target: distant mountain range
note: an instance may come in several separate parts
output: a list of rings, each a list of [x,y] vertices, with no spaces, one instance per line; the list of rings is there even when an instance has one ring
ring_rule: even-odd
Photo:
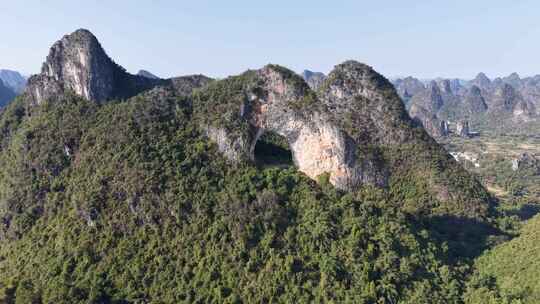
[[[410,115],[418,120],[425,126],[429,125],[441,127],[443,121],[456,123],[466,121],[477,128],[488,129],[501,132],[526,130],[529,125],[540,122],[540,76],[521,78],[517,73],[501,78],[490,79],[483,73],[479,73],[474,79],[467,81],[456,79],[438,79],[425,83],[415,78],[411,77],[396,79],[393,83],[397,91],[407,106]],[[446,133],[435,129],[426,128],[433,135],[437,136]]]
[[[406,106],[411,117],[421,124],[433,137],[446,136],[449,131],[449,125],[456,126],[471,125],[472,128],[505,132],[527,132],[534,129],[536,125],[540,123],[540,75],[525,78],[521,78],[516,72],[505,77],[492,79],[488,78],[484,73],[480,73],[472,80],[438,78],[426,81],[411,76],[392,80],[393,85]],[[319,83],[323,82],[326,77],[324,74],[310,71],[303,71],[302,76],[313,89],[317,89]]]

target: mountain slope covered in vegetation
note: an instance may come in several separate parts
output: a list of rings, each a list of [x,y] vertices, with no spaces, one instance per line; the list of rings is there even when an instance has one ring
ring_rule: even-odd
[[[4,225],[0,258],[1,283],[5,299],[17,298],[17,304],[32,301],[67,303],[80,302],[133,302],[142,301],[183,302],[346,301],[370,303],[378,300],[435,303],[459,302],[462,268],[450,255],[444,240],[402,211],[383,191],[372,189],[351,193],[338,192],[323,179],[320,186],[293,168],[258,168],[248,164],[232,169],[191,122],[189,109],[182,97],[136,98],[130,101],[100,106],[77,98],[39,108],[32,118],[21,121],[19,103],[14,103],[2,118],[3,127],[11,137],[10,143],[2,145],[1,166],[12,170],[4,171],[0,179],[2,207],[12,212],[2,214]]]
[[[540,302],[540,261],[538,258],[540,255],[540,216],[537,215],[528,222],[522,229],[520,236],[506,243],[500,245],[490,250],[481,256],[476,263],[475,268],[476,270],[470,283],[469,289],[467,293],[467,303],[536,303]]]

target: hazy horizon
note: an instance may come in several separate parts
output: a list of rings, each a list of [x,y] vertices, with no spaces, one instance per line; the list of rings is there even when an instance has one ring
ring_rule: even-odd
[[[537,19],[540,3],[525,1],[514,3],[498,1],[478,1],[474,3],[459,0],[452,3],[436,3],[420,0],[405,3],[394,1],[361,4],[351,1],[344,1],[338,5],[313,1],[258,3],[243,1],[233,1],[226,3],[161,1],[157,4],[139,1],[73,1],[61,0],[45,4],[35,0],[0,3],[0,17],[11,30],[6,30],[0,48],[0,68],[16,70],[26,75],[38,73],[52,43],[79,28],[87,28],[96,35],[111,58],[132,73],[145,69],[161,77],[168,77],[199,73],[214,77],[222,77],[240,73],[249,68],[257,68],[269,63],[276,63],[300,72],[305,69],[327,73],[335,65],[351,58],[370,65],[389,78],[412,76],[423,79],[432,79],[436,77],[470,79],[483,71],[489,78],[503,77],[515,72],[524,77],[540,74],[540,63],[536,59],[540,46],[536,38],[540,33]]]

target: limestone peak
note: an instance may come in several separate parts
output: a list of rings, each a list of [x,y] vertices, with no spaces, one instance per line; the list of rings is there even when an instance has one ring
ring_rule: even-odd
[[[108,56],[96,37],[87,29],[80,29],[63,37],[52,46],[42,68],[41,74],[32,76],[29,80],[26,92],[31,104],[39,104],[46,100],[60,96],[67,91],[96,102],[102,102],[110,99],[128,97],[136,94],[157,84],[157,81],[129,74],[122,67],[118,65]]]

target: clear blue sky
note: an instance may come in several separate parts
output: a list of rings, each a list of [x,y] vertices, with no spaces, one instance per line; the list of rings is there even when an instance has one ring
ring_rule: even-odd
[[[388,1],[380,0],[363,1],[271,0],[264,1],[140,0],[1,0],[0,5],[0,19],[2,23],[0,51],[0,67],[19,70],[28,74],[38,72],[51,44],[66,34],[78,28],[87,28],[95,34],[111,57],[133,73],[143,68],[163,77],[200,73],[218,77],[239,73],[248,68],[258,68],[267,63],[277,63],[298,71],[305,69],[327,72],[336,64],[347,59],[354,59],[367,63],[386,76],[409,75],[425,78],[440,76],[469,78],[484,70],[490,77],[517,72],[522,76],[540,74],[540,1],[498,0],[441,1],[431,0]]]

